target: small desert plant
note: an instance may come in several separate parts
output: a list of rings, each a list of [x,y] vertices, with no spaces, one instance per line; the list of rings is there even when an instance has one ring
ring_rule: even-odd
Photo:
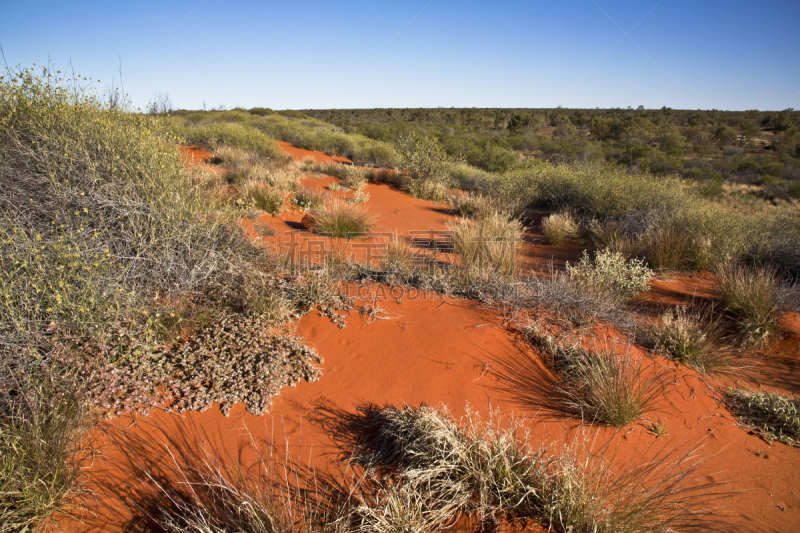
[[[328,196],[320,190],[314,188],[304,187],[295,193],[293,200],[294,204],[301,209],[305,210],[309,209],[313,209],[317,210],[324,209],[328,201]]]
[[[770,267],[750,267],[726,263],[718,265],[715,271],[717,278],[723,307],[738,318],[744,341],[749,344],[764,345],[776,331],[776,322],[779,309],[779,281],[776,271]]]
[[[332,182],[327,186],[328,190],[333,191],[338,191],[342,189],[342,186],[337,182]]]
[[[357,190],[354,195],[352,199],[349,200],[350,203],[355,204],[365,203],[369,200],[370,196],[368,192],[361,190]]]
[[[347,169],[343,178],[344,185],[353,190],[361,190],[368,180],[367,171],[359,168],[348,166],[343,166],[341,167]]]
[[[335,198],[325,209],[320,210],[315,213],[315,230],[321,234],[341,238],[357,238],[368,232],[374,224],[375,219],[363,206],[351,204]]]
[[[646,258],[649,264],[655,269],[676,269],[689,268],[700,271],[707,269],[711,263],[711,247],[708,240],[695,236],[688,228],[667,227],[653,230],[638,237],[638,246],[641,250],[640,255]]]
[[[719,320],[710,319],[712,311],[705,312],[705,316],[697,316],[690,313],[684,305],[675,309],[670,309],[661,315],[660,322],[653,325],[650,329],[651,341],[655,350],[670,358],[695,368],[703,372],[713,373],[726,367],[730,361],[730,355],[722,344],[721,333],[723,327]]]
[[[480,276],[489,275],[498,275],[509,278],[515,277],[518,273],[519,251],[519,244],[521,233],[521,223],[516,220],[509,220],[507,216],[500,213],[495,213],[476,221],[463,219],[451,225],[453,250],[460,256],[461,267],[469,273]]]
[[[610,425],[616,427],[624,427],[639,419],[648,411],[654,408],[662,391],[662,384],[659,374],[648,375],[641,359],[635,360],[629,355],[621,357],[609,351],[595,351],[586,349],[579,345],[565,346],[559,344],[547,337],[544,344],[552,359],[554,367],[566,378],[559,388],[563,397],[561,401],[566,409],[580,415],[584,420]]]
[[[414,197],[426,200],[437,201],[442,201],[446,199],[449,193],[449,189],[445,182],[431,179],[411,180],[407,184],[408,192]]]
[[[561,243],[567,239],[575,239],[578,235],[579,227],[571,213],[567,212],[553,214],[542,220],[542,232],[548,244],[556,245]]]
[[[530,296],[530,303],[554,313],[559,316],[566,316],[570,321],[582,326],[590,324],[596,319],[601,319],[613,324],[622,329],[629,329],[635,325],[630,312],[625,306],[625,300],[619,293],[604,286],[586,284],[574,279],[567,273],[554,269],[551,263],[548,275],[531,273],[525,281],[526,289]]]
[[[275,216],[279,215],[283,208],[285,198],[284,193],[260,181],[250,181],[241,186],[241,197],[243,201],[248,208],[256,208]]]
[[[752,428],[772,440],[778,440],[783,443],[795,446],[800,446],[800,398],[791,399],[776,393],[762,393],[743,390],[730,390],[727,395],[732,412],[740,419],[745,426]]]
[[[596,253],[594,261],[590,260],[586,251],[578,264],[574,266],[568,264],[567,269],[571,277],[581,283],[603,287],[613,290],[625,297],[630,298],[636,297],[640,292],[648,290],[649,282],[653,272],[640,260],[636,259],[627,260],[619,253],[606,249]]]
[[[447,198],[457,216],[473,218],[484,218],[498,212],[511,216],[515,215],[518,207],[515,202],[509,201],[502,197],[479,194],[467,193],[450,194]]]

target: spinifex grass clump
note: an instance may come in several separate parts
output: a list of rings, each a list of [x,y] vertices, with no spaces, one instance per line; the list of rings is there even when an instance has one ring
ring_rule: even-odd
[[[738,318],[744,341],[749,344],[762,345],[769,341],[777,328],[776,324],[779,308],[779,299],[778,295],[779,281],[776,271],[770,267],[761,268],[742,266],[727,263],[719,265],[715,271],[724,308]]]
[[[686,307],[682,306],[676,309],[670,309],[661,315],[660,322],[653,325],[650,330],[651,341],[655,350],[670,358],[695,368],[703,372],[712,373],[722,370],[730,363],[731,356],[728,349],[722,343],[722,325],[719,319],[715,320],[711,318],[711,311],[699,316],[688,311]]]
[[[311,209],[320,210],[324,209],[329,199],[328,195],[319,189],[308,187],[301,187],[295,194],[293,200],[294,204],[301,209]]]
[[[562,213],[555,213],[542,220],[542,232],[548,244],[556,245],[561,243],[567,239],[575,239],[578,235],[579,227],[573,216],[568,212]]]
[[[743,424],[756,430],[771,440],[777,440],[789,445],[800,446],[800,398],[791,399],[776,393],[762,393],[743,390],[730,390],[727,395],[733,413],[741,420]]]
[[[496,525],[503,517],[534,519],[557,531],[628,532],[650,532],[702,530],[710,524],[708,504],[721,497],[718,485],[704,486],[696,475],[697,460],[690,455],[677,458],[671,453],[658,454],[651,461],[616,466],[576,446],[529,447],[522,431],[513,424],[506,429],[495,423],[480,424],[473,417],[457,422],[442,411],[427,407],[402,409],[387,407],[382,409],[369,408],[364,411],[362,436],[353,454],[353,462],[381,472],[382,488],[376,498],[366,498],[343,519],[344,524],[370,524],[370,531],[407,531],[406,525],[415,524],[413,531],[430,532],[438,530],[462,513],[471,514],[483,524]]]
[[[245,183],[241,188],[241,198],[243,203],[242,207],[259,209],[275,216],[279,215],[283,209],[285,198],[285,193],[266,184],[266,183],[258,181],[251,181]]]
[[[567,409],[580,414],[583,419],[618,427],[624,427],[639,419],[647,412],[654,408],[662,392],[662,384],[658,375],[648,376],[641,361],[617,356],[610,352],[596,352],[577,346],[555,348],[552,354],[556,369],[566,377],[560,391],[564,396],[564,404]]]
[[[28,388],[22,397],[11,403],[4,400],[0,414],[0,513],[0,531],[34,531],[44,518],[49,516],[66,505],[69,497],[80,491],[80,463],[76,458],[80,437],[86,428],[82,402],[69,380],[57,377],[53,380],[41,374],[35,386]]]
[[[521,224],[518,220],[510,219],[505,215],[495,212],[488,216],[476,220],[462,219],[451,225],[453,249],[460,259],[461,268],[471,277],[498,276],[512,278],[518,274],[519,268],[519,245],[521,234]]]
[[[314,213],[314,228],[319,234],[340,238],[357,238],[367,233],[375,223],[375,217],[369,213],[363,205],[348,203],[335,198],[327,207]]]

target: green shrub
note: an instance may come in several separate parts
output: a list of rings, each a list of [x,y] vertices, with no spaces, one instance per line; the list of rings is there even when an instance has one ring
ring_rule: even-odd
[[[582,258],[578,264],[574,266],[568,264],[567,269],[571,277],[581,283],[605,287],[618,293],[623,296],[630,298],[636,297],[639,293],[649,289],[649,281],[652,276],[652,271],[640,260],[635,259],[627,260],[619,253],[606,249],[596,253],[594,261],[590,260],[585,250]]]
[[[402,136],[398,139],[397,150],[400,160],[399,165],[407,174],[412,181],[423,180],[440,180],[446,171],[446,155],[438,141],[432,137],[420,137],[412,133],[411,135]]]

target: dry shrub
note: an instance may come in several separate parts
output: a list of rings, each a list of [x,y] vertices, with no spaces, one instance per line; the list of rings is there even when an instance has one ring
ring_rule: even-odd
[[[529,295],[529,302],[557,315],[566,317],[571,321],[581,326],[588,325],[598,319],[614,324],[622,329],[629,329],[636,323],[632,320],[630,311],[625,307],[626,299],[617,292],[602,285],[588,285],[574,279],[567,273],[555,270],[551,263],[548,276],[542,276],[532,273],[525,281],[526,291]]]
[[[637,241],[640,256],[646,258],[651,267],[657,269],[690,269],[701,271],[708,269],[712,261],[710,241],[698,237],[685,228],[668,227],[656,229],[638,237]]]
[[[502,213],[506,215],[510,218],[518,213],[518,204],[501,197],[481,194],[466,193],[448,195],[447,201],[451,204],[457,216],[480,219],[490,216],[495,213]]]
[[[649,289],[649,281],[652,276],[652,272],[641,260],[635,259],[626,260],[622,254],[605,249],[596,253],[594,260],[590,260],[585,250],[579,263],[574,266],[567,264],[567,270],[572,278],[578,283],[588,287],[593,287],[599,290],[606,290],[618,293],[621,297],[628,298],[636,297],[639,293]]]
[[[409,192],[414,197],[426,200],[437,201],[443,201],[448,197],[449,189],[445,182],[432,179],[418,179],[416,180],[409,180],[406,185]]]
[[[360,191],[368,181],[368,171],[357,167],[345,166],[346,170],[342,179],[343,179],[344,185],[353,190]]]
[[[559,213],[553,214],[542,220],[542,231],[548,244],[555,245],[560,244],[567,239],[573,239],[577,237],[579,232],[579,227],[573,216],[568,212]]]
[[[779,280],[776,270],[771,267],[750,267],[728,263],[719,264],[715,270],[723,307],[738,319],[744,343],[754,345],[764,345],[773,335],[777,328],[776,324],[779,308]]]
[[[519,242],[521,237],[522,225],[518,220],[511,220],[506,216],[497,212],[476,221],[463,219],[449,226],[452,231],[452,242],[454,251],[459,255],[461,268],[472,277],[499,276],[507,278],[512,278],[517,276],[519,269]]]

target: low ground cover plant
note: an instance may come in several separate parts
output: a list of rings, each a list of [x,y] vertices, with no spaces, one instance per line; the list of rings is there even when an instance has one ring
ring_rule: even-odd
[[[742,424],[757,431],[770,440],[776,440],[792,446],[800,446],[800,399],[783,396],[777,393],[757,392],[742,390],[730,390],[727,394],[728,402],[732,411],[740,420]]]

